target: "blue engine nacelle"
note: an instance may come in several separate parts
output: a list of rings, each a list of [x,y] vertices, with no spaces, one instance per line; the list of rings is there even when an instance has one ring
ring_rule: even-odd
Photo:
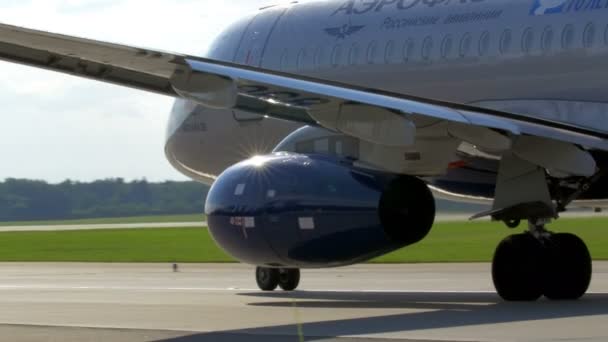
[[[281,267],[331,267],[358,263],[420,241],[427,235],[433,225],[435,213],[434,199],[426,184],[417,178],[393,175],[358,169],[349,162],[321,156],[284,153],[279,153],[266,156],[256,157],[238,164],[225,171],[214,184],[209,193],[205,208],[210,232],[218,245],[240,261],[260,266]]]

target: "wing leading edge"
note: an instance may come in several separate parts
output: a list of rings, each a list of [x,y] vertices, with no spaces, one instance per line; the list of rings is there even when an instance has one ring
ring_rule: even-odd
[[[112,83],[171,96],[177,96],[169,82],[170,77],[184,64],[184,56],[180,55],[74,37],[2,24],[0,24],[0,59],[12,62],[46,69],[86,78]]]
[[[439,101],[344,84],[195,57],[91,40],[0,24],[0,58],[9,61],[171,96],[188,98],[210,107],[233,108],[278,118],[324,127],[366,139],[377,139],[389,145],[407,144],[409,140],[398,138],[399,132],[415,132],[412,116],[422,116],[453,123],[462,127],[485,128],[489,132],[499,132],[511,135],[529,135],[608,151],[608,134],[553,121],[465,105]],[[387,122],[382,128],[390,133],[365,132],[367,122]]]

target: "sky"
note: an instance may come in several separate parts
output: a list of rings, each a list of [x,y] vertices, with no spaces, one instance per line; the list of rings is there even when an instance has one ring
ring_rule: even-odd
[[[82,181],[119,177],[128,180],[145,178],[150,181],[181,180],[187,179],[173,169],[164,157],[165,128],[173,99],[162,96],[0,61],[0,180],[8,178],[23,178],[43,180],[54,183],[68,179]],[[0,5],[0,22],[13,25],[112,42],[196,55],[202,54],[213,39],[223,28],[235,20],[274,1],[242,0],[221,1],[199,0],[1,0]]]

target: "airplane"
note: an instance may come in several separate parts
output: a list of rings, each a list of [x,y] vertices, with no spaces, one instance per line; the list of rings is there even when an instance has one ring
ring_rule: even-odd
[[[256,266],[255,279],[261,290],[296,290],[300,280],[300,269],[353,265],[424,240],[435,221],[435,198],[491,204],[492,209],[473,218],[488,217],[513,229],[527,222],[527,232],[509,236],[498,245],[492,263],[492,277],[497,292],[505,301],[566,300],[580,299],[588,290],[593,267],[587,245],[573,233],[552,233],[547,226],[571,206],[608,208],[608,131],[606,91],[608,87],[608,0],[334,0],[269,6],[229,26],[215,41],[204,58],[103,42],[0,24],[0,59],[174,97],[176,101],[168,123],[165,153],[173,167],[195,180],[212,185],[205,206],[210,231],[217,244],[240,261]]]

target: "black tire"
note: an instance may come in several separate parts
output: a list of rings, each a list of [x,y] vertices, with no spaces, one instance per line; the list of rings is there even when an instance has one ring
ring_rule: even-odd
[[[592,262],[590,253],[585,243],[578,236],[571,234],[553,234],[547,244],[546,261],[546,269],[544,289],[544,295],[548,298],[554,300],[575,300],[581,298],[587,291],[591,282],[592,272]]]
[[[278,283],[282,290],[287,291],[294,291],[298,287],[300,280],[300,269],[280,269],[279,272],[279,283]]]
[[[543,288],[541,268],[543,259],[543,248],[540,242],[530,234],[511,235],[505,239],[498,245],[493,259],[492,272],[493,282],[498,293],[505,301],[534,301],[540,298],[543,293]]]
[[[259,288],[264,291],[274,291],[279,284],[279,270],[271,268],[257,267],[256,270],[256,281]]]
[[[513,229],[517,228],[520,226],[521,222],[521,220],[517,219],[513,220],[508,220],[504,221],[505,224],[508,228]]]

